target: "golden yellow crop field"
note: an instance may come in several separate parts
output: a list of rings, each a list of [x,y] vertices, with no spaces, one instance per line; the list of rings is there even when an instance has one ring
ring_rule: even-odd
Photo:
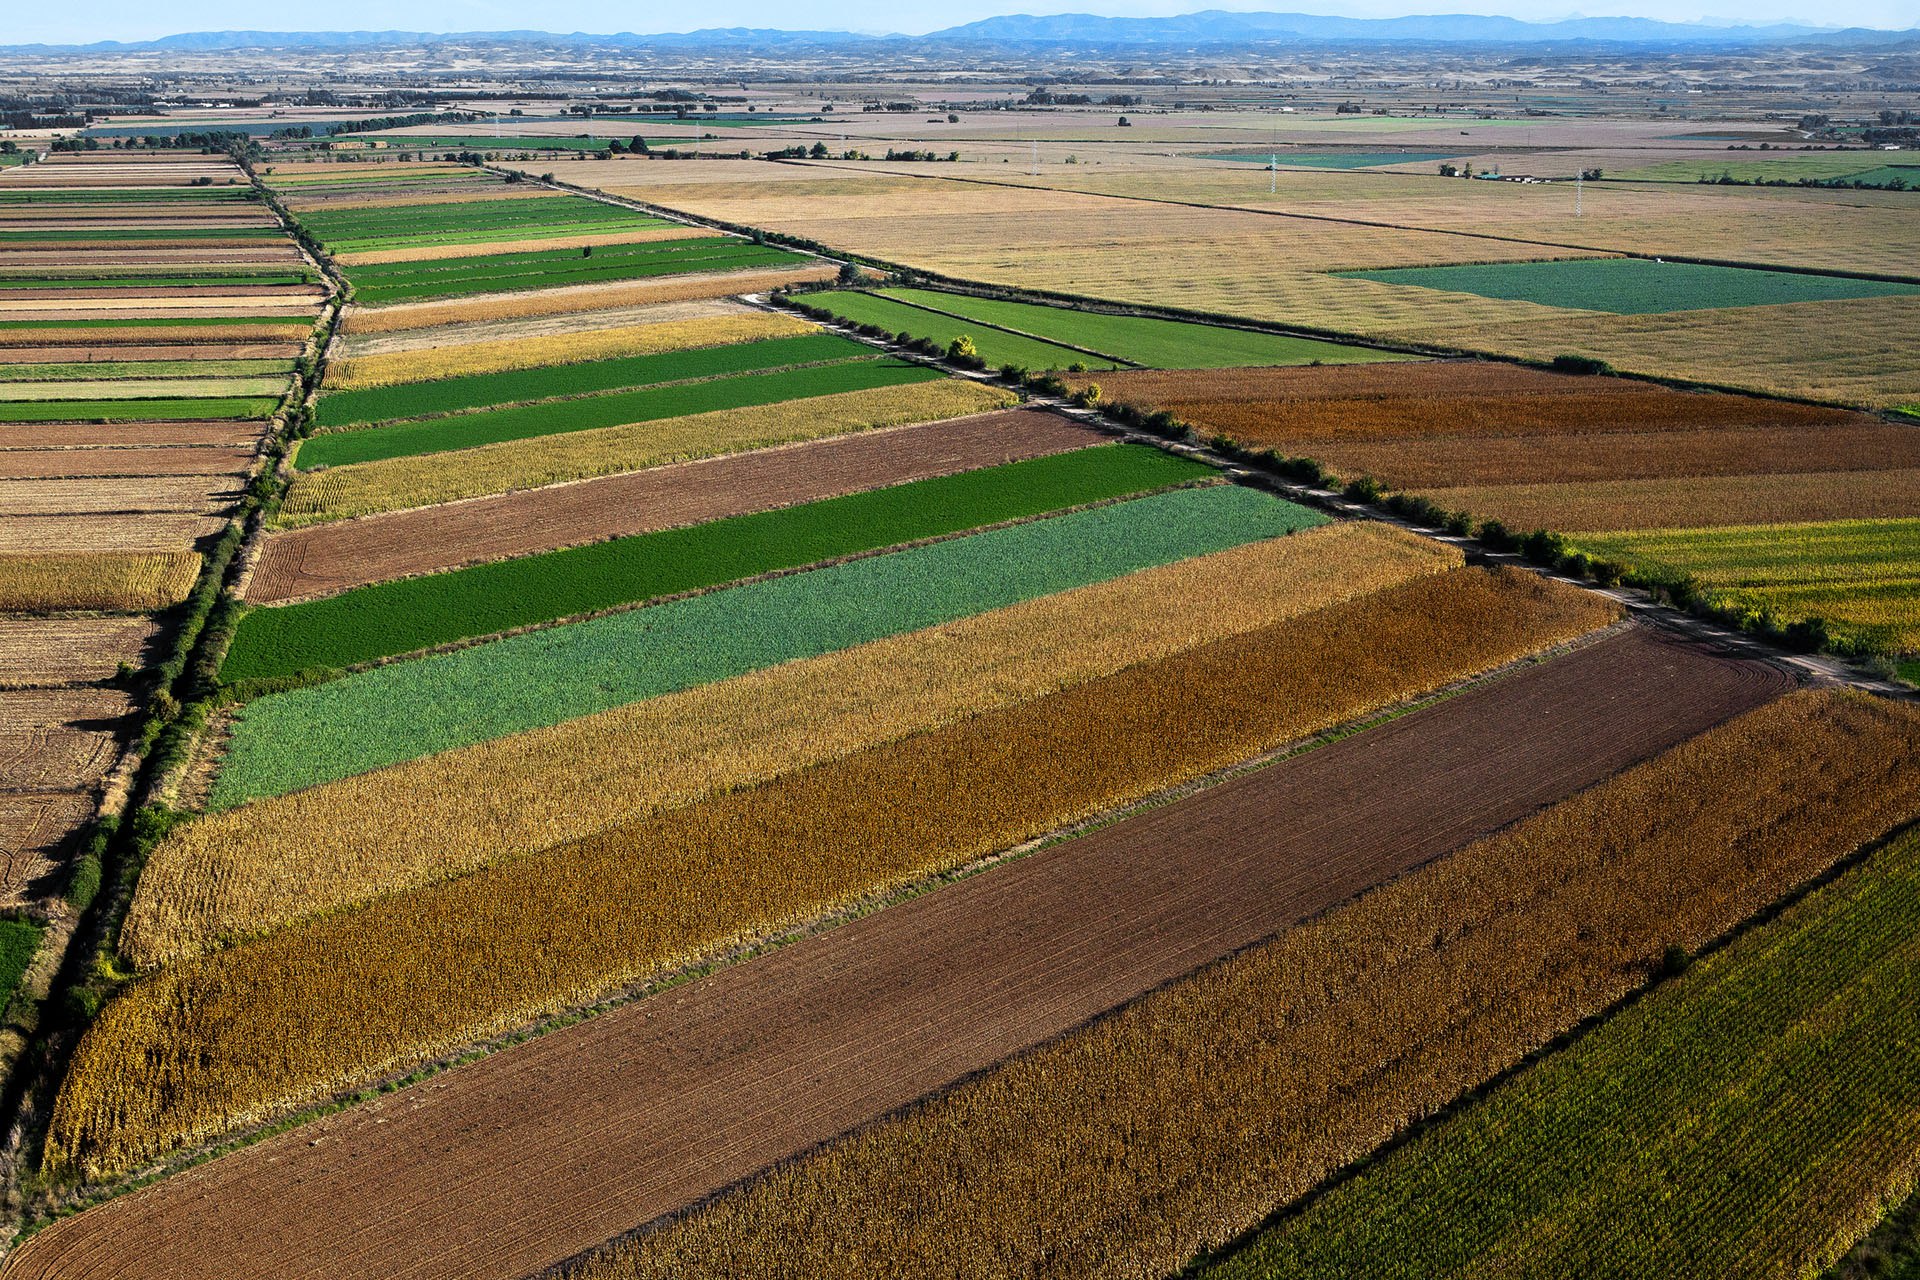
[[[440,1054],[982,856],[1607,625],[1619,615],[1610,601],[1515,570],[1460,568],[1220,641],[645,819],[157,970],[107,1004],[79,1045],[51,1116],[45,1159],[54,1172],[100,1176]]]
[[[1264,626],[1461,564],[1457,550],[1371,523],[1339,523],[1118,578],[896,637],[212,814],[176,829],[149,856],[121,935],[121,949],[143,967],[172,962],[217,943],[585,836],[646,812],[734,789]]]
[[[202,557],[189,550],[115,553],[0,552],[0,611],[37,611],[61,609],[142,610],[160,609],[185,599],[199,572]]]
[[[499,341],[440,346],[382,355],[348,356],[332,363],[327,384],[333,390],[370,388],[402,383],[706,347],[815,332],[817,327],[788,314],[748,312]]]
[[[301,473],[290,486],[275,523],[287,527],[439,503],[809,439],[962,416],[1010,406],[1018,399],[1010,391],[959,380],[943,380],[840,393],[785,402],[498,443],[445,453],[410,456]]]

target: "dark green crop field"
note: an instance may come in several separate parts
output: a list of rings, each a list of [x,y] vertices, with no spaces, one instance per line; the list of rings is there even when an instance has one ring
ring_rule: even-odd
[[[278,401],[265,398],[228,397],[224,398],[187,398],[146,400],[46,401],[0,403],[0,422],[127,421],[212,420],[266,418],[273,410]]]
[[[468,259],[464,271],[438,270],[375,278],[372,283],[360,284],[357,272],[349,270],[359,302],[377,304],[545,288],[677,274],[796,264],[807,260],[800,254],[741,241],[722,241],[693,252],[632,256],[607,260],[576,253],[564,259],[531,263],[497,262],[487,257]]]
[[[1379,270],[1337,273],[1349,277],[1581,310],[1628,314],[1644,314],[1920,293],[1920,285],[1831,276],[1629,258],[1602,258]]]
[[[256,610],[242,618],[220,676],[226,682],[287,675],[309,668],[347,666],[512,628],[693,590],[785,569],[1213,476],[1209,467],[1139,445],[1112,444],[791,507],[417,578],[372,585],[320,600]]]

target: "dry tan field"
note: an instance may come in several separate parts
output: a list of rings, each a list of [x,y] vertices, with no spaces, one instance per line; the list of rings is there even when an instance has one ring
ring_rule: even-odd
[[[140,658],[159,628],[151,619],[124,617],[80,617],[72,618],[0,618],[0,689],[98,681],[112,677],[121,661],[140,666]]]

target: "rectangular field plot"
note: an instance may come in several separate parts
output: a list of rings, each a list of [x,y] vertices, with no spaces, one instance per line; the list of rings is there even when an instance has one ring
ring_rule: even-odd
[[[442,263],[411,263],[388,267],[354,267],[349,270],[357,301],[373,305],[632,280],[681,274],[793,265],[810,261],[803,255],[742,240],[720,239],[670,242],[646,247],[654,251],[588,256],[585,250],[537,260],[530,255],[461,258]]]
[[[260,698],[242,708],[210,803],[219,808],[514,733],[799,658],[812,656],[1158,565],[1323,523],[1324,516],[1234,485],[1175,491],[781,577],[358,673],[312,688]]]
[[[893,359],[864,358],[820,367],[742,373],[682,384],[607,393],[579,399],[484,410],[447,417],[359,430],[323,433],[302,441],[294,458],[301,471],[471,448],[534,437],[573,433],[718,410],[775,404],[795,399],[940,380],[945,375],[926,366]],[[782,339],[774,343],[801,343],[800,350],[857,352],[864,357],[868,349],[830,334],[818,338]],[[698,363],[741,365],[751,347],[716,348]],[[405,402],[407,397],[376,391],[349,395]],[[425,403],[432,389],[423,387],[416,398]]]
[[[0,403],[0,423],[88,421],[140,421],[265,419],[277,405],[277,398],[209,397],[181,397],[177,398],[110,400],[53,400]]]
[[[242,618],[220,674],[225,683],[281,676],[312,668],[340,668],[459,640],[702,588],[790,568],[1215,476],[1213,468],[1140,445],[1108,444],[1057,455],[671,530],[361,588],[328,599],[254,610]]]
[[[662,383],[869,356],[873,349],[837,335],[817,332],[681,351],[478,374],[354,391],[336,391],[321,397],[313,419],[322,428],[453,413],[479,407],[577,396]]]
[[[1591,258],[1517,263],[1394,269],[1338,273],[1346,277],[1574,309],[1628,315],[1919,294],[1920,285],[1854,278],[1629,258]]]
[[[798,301],[799,308],[815,315],[829,316],[857,325],[874,325],[893,335],[905,334],[945,345],[964,334],[991,368],[1011,364],[1035,370],[1064,369],[1078,363],[1092,369],[1111,369],[1119,367],[1115,360],[984,325],[972,324],[895,299],[864,292],[832,291],[802,295]]]
[[[1388,166],[1442,161],[1455,158],[1461,152],[1402,151],[1285,152],[1275,150],[1267,152],[1243,151],[1203,154],[1197,158],[1265,165],[1276,161],[1279,167],[1336,170],[1353,170]]]
[[[621,207],[577,197],[553,196],[537,198],[468,200],[459,202],[333,210],[320,208],[302,210],[300,222],[333,253],[377,251],[423,244],[471,243],[614,229],[652,229],[681,225]]]
[[[1207,368],[1251,365],[1328,364],[1401,360],[1409,358],[1395,353],[1294,336],[1143,317],[1104,314],[1043,305],[980,298],[920,289],[882,290],[880,296],[905,302],[930,311],[1100,353],[1125,363],[1170,368]]]
[[[1270,1280],[1363,1271],[1387,1279],[1478,1276],[1524,1259],[1526,1274],[1546,1277],[1750,1273],[1755,1259],[1833,1260],[1882,1207],[1908,1193],[1920,1134],[1920,1080],[1911,1069],[1910,1047],[1920,1032],[1920,835],[1909,833],[1867,863],[1751,933],[1339,1188],[1235,1257],[1201,1273],[1211,1280]]]

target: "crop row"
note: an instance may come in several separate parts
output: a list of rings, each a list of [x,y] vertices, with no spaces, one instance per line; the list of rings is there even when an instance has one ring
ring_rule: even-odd
[[[812,330],[790,336],[557,365],[527,367],[362,390],[334,391],[320,398],[313,420],[324,429],[425,416],[454,414],[464,410],[560,397],[576,397],[673,381],[848,359],[872,353],[867,347],[832,334]],[[367,459],[349,454],[334,461],[362,461]],[[596,419],[587,425],[612,425]]]
[[[47,1148],[51,1164],[99,1173],[403,1066],[872,894],[932,874],[1578,634],[1612,618],[1609,604],[1521,572],[1460,569],[1144,665],[603,833],[161,970],[137,983],[104,1010],[78,1051],[52,1118]],[[117,1066],[132,1059],[146,1064],[135,1077]]]
[[[313,668],[341,668],[460,640],[717,585],[735,580],[1214,476],[1212,468],[1142,445],[1110,444],[767,511],[359,588],[320,600],[252,610],[242,619],[221,672],[223,682],[280,677]]]
[[[1673,947],[1698,947],[1912,813],[1920,723],[1909,710],[1841,695],[1801,693],[1754,711],[1260,946],[1229,959],[812,1156],[804,1157],[659,1229],[611,1247],[570,1273],[582,1280],[646,1280],[677,1275],[940,1274],[962,1280],[1038,1272],[1061,1277],[1171,1274],[1310,1192],[1321,1181],[1625,994]],[[1503,1183],[1487,1167],[1433,1160],[1424,1141],[1380,1166],[1419,1191],[1397,1202],[1336,1187],[1283,1238],[1321,1251],[1300,1275],[1450,1275],[1444,1268],[1392,1270],[1401,1250],[1512,1208],[1508,1192],[1611,1137],[1611,1117],[1598,1116],[1530,1149]],[[1741,1265],[1707,1265],[1697,1256],[1612,1269],[1606,1275],[1749,1274]],[[1520,1270],[1535,1275],[1536,1249],[1564,1248],[1595,1266],[1590,1235],[1525,1237]],[[1260,1247],[1207,1275],[1292,1275]],[[1667,1199],[1654,1185],[1613,1218],[1628,1229]],[[1797,1181],[1799,1165],[1745,1185],[1768,1189]],[[1638,1065],[1630,1055],[1612,1078],[1594,1077],[1602,1097]],[[1460,1274],[1479,1274],[1488,1257],[1467,1254]],[[1503,1113],[1517,1127],[1529,1117],[1517,1106]]]
[[[277,520],[291,526],[431,504],[803,440],[1005,408],[1015,397],[999,389],[939,377],[935,372],[874,361],[684,386],[647,394],[657,408],[667,394],[684,404],[698,396],[742,395],[741,381],[763,394],[765,403],[637,421],[589,430],[564,430],[575,418],[573,402],[539,407],[525,425],[564,428],[531,441],[515,438],[445,454],[397,458],[303,474],[291,484]],[[851,383],[857,370],[862,379],[879,379],[883,385],[835,393],[824,377]],[[323,435],[314,442],[348,438]]]
[[[795,318],[761,313],[734,313],[493,341],[472,342],[414,350],[350,356],[331,362],[328,373],[330,388],[339,391],[495,373],[540,366],[555,366],[792,336],[813,332],[812,327]]]
[[[757,782],[973,713],[1021,700],[1459,565],[1459,552],[1371,523],[1343,522],[1158,567],[813,658],[797,661],[220,813],[178,827],[149,857],[119,943],[143,968],[317,912],[586,835],[644,812]]]
[[[302,442],[296,460],[302,471],[465,449],[541,436],[573,433],[726,409],[770,405],[801,398],[936,380],[943,375],[927,367],[887,358],[866,358],[865,349],[832,335],[818,334],[616,362],[615,378],[685,375],[704,369],[715,374],[703,380],[604,393],[580,399],[508,406],[371,429],[323,433]],[[432,401],[433,388],[428,386],[344,393],[354,403],[383,402],[391,407],[417,410]],[[556,389],[573,370],[564,367],[551,377],[537,371],[484,375],[498,386]],[[810,355],[836,363],[794,369],[791,364]]]

